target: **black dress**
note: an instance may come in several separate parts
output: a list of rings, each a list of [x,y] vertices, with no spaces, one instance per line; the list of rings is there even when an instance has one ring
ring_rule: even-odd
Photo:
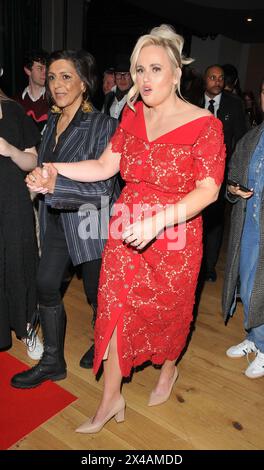
[[[9,158],[0,155],[0,349],[6,348],[12,344],[11,330],[14,330],[18,337],[26,337],[26,324],[31,318],[36,306],[36,274],[38,259],[38,254],[35,230],[34,215],[29,192],[24,181],[26,174]],[[22,107],[13,101],[1,101],[2,117],[0,121],[0,136],[16,147],[21,150],[35,146],[40,140],[39,132],[34,123],[26,116]]]

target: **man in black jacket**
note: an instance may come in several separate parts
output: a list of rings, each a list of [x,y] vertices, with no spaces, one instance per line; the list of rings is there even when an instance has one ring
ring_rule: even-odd
[[[222,122],[227,155],[226,166],[227,171],[228,162],[237,142],[246,133],[246,120],[243,102],[239,97],[229,92],[224,91],[224,69],[219,65],[211,65],[206,70],[204,75],[205,91],[202,100],[201,106],[210,110]],[[204,257],[205,277],[207,281],[216,282],[216,273],[215,268],[221,246],[224,224],[224,194],[225,180],[224,182],[218,200],[204,210],[204,238],[205,242],[204,251]]]
[[[132,81],[130,73],[130,63],[128,58],[124,57],[115,65],[115,77],[116,85],[115,90],[110,92],[106,94],[103,108],[103,112],[121,121],[122,113],[127,101],[126,102],[128,92],[132,85]]]

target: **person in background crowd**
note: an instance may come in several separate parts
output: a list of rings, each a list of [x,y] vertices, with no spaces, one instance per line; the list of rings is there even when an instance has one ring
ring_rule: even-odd
[[[103,109],[104,113],[113,117],[117,119],[121,120],[123,110],[126,104],[127,95],[132,85],[131,75],[129,69],[130,68],[129,59],[125,57],[121,57],[123,58],[116,64],[115,69],[115,73],[116,89],[106,94]]]
[[[247,129],[246,124],[245,110],[242,99],[235,95],[224,90],[225,77],[223,68],[218,65],[211,65],[206,70],[204,76],[204,83],[205,89],[202,101],[202,106],[206,108],[216,117],[221,120],[223,125],[224,139],[226,146],[227,158],[226,171],[228,162],[237,142],[245,133]],[[224,227],[224,217],[225,205],[224,190],[222,190],[217,201],[203,211],[204,225],[204,240],[205,244],[204,251],[204,261],[205,279],[211,282],[215,282],[217,278],[216,266],[221,246]]]
[[[37,160],[36,146],[40,141],[40,133],[29,117],[25,115],[23,108],[17,103],[9,98],[0,89],[0,349],[9,348],[12,344],[12,330],[27,346],[27,352],[30,358],[39,360],[43,352],[43,347],[37,335],[32,338],[33,328],[32,321],[37,304],[36,287],[36,276],[38,260],[38,253],[34,227],[34,214],[29,192],[24,183],[26,172],[31,170],[36,166]]]
[[[255,127],[256,126],[262,122],[262,112],[260,109],[252,91],[245,91],[242,95],[242,99],[244,100],[246,115],[248,119],[249,128]]]
[[[255,358],[246,368],[245,375],[252,379],[264,376],[264,205],[263,201],[264,179],[264,122],[248,132],[239,142],[231,159],[228,176],[227,197],[229,201],[233,203],[226,265],[222,300],[224,317],[226,321],[234,314],[236,303],[236,285],[240,278],[240,297],[242,301],[244,310],[244,327],[246,331],[246,339],[240,343],[229,348],[226,353],[229,358],[236,358],[246,356],[250,353],[255,353]],[[264,113],[264,96],[263,90],[261,95],[261,108]],[[264,84],[263,79],[260,86],[262,91]]]
[[[225,83],[224,86],[224,90],[240,97],[242,97],[242,93],[239,80],[238,73],[238,72],[235,66],[231,64],[225,64],[221,66],[224,72]]]
[[[116,83],[115,78],[115,72],[114,68],[110,68],[106,70],[105,69],[103,76],[103,89],[104,95],[105,95],[111,91],[113,91],[112,90]]]
[[[190,65],[183,67],[182,78],[182,84],[181,89],[182,95],[186,100],[195,105],[199,106],[201,98],[202,93],[204,88],[203,76],[194,68]]]
[[[201,211],[209,204],[216,200],[223,176],[225,153],[221,122],[210,113],[183,100],[180,95],[181,69],[183,64],[192,61],[182,56],[183,40],[169,25],[161,25],[138,39],[131,57],[131,73],[134,83],[127,97],[128,106],[124,111],[121,123],[110,143],[98,161],[90,161],[71,164],[49,164],[44,167],[50,178],[43,178],[41,191],[52,191],[52,175],[56,168],[60,175],[80,181],[94,182],[102,179],[107,180],[120,170],[126,184],[116,205],[110,225],[110,235],[104,252],[98,301],[98,313],[95,328],[95,349],[94,372],[98,372],[100,365],[104,360],[104,387],[103,396],[95,415],[75,431],[82,433],[97,433],[113,417],[119,422],[124,420],[125,402],[121,392],[122,377],[130,375],[132,368],[140,365],[149,360],[162,366],[158,381],[149,398],[148,406],[160,405],[168,399],[178,375],[175,363],[185,345],[191,323],[195,292],[202,254],[202,228]],[[142,101],[136,101],[140,93]],[[180,215],[180,207],[185,215]]]
[[[46,96],[45,84],[46,72],[46,64],[48,53],[43,50],[32,50],[27,53],[24,59],[24,71],[28,78],[28,86],[23,90],[24,91],[13,98],[22,105],[27,115],[31,117],[37,125],[41,133],[42,132],[47,121],[49,108]]]

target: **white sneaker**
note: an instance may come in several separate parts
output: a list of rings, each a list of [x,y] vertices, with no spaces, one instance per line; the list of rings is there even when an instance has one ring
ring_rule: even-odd
[[[41,359],[44,350],[43,345],[35,331],[32,335],[31,333],[27,338],[23,338],[22,341],[26,344],[27,348],[27,354],[30,358],[34,360],[38,360]],[[30,334],[30,327],[28,327],[27,330]]]
[[[256,357],[248,367],[245,372],[245,375],[250,378],[256,378],[264,376],[264,353],[263,353],[258,350],[257,349]]]
[[[257,353],[257,349],[255,345],[251,340],[245,339],[244,341],[238,344],[231,347],[226,351],[226,355],[231,358],[239,358],[244,356],[252,352]]]

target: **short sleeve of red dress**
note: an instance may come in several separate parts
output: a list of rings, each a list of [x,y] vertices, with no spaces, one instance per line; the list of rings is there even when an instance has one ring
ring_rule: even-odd
[[[217,185],[221,184],[224,176],[226,152],[225,148],[224,139],[221,121],[212,116],[203,128],[196,142],[193,147],[194,169],[194,175],[195,181],[201,181],[209,177],[213,179]]]

